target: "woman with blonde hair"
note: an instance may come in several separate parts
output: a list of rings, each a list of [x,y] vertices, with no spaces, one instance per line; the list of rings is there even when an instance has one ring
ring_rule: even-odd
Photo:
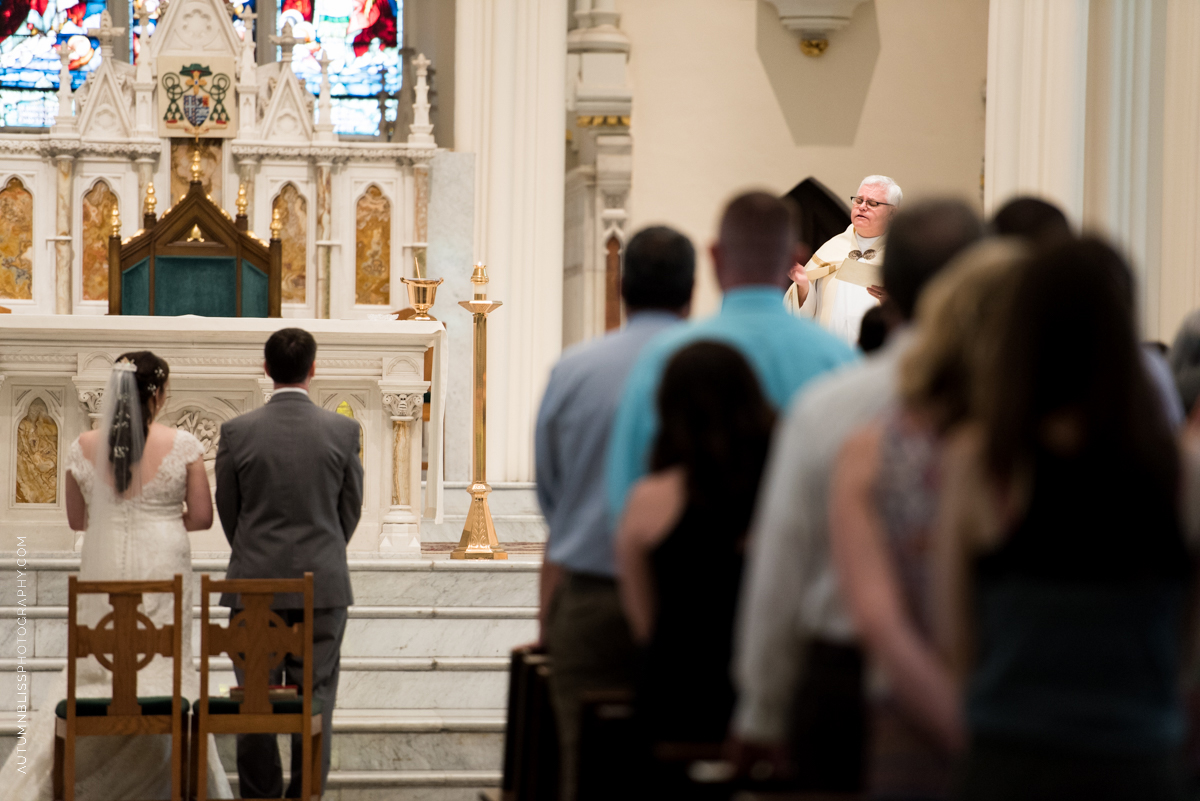
[[[991,239],[961,254],[924,292],[917,307],[915,338],[902,362],[898,378],[899,403],[848,439],[836,466],[831,492],[832,551],[843,594],[865,645],[892,682],[891,688],[873,699],[872,738],[869,785],[872,798],[946,798],[950,790],[950,754],[962,749],[964,741],[957,694],[947,672],[932,648],[935,626],[930,565],[942,479],[939,467],[946,434],[965,419],[972,404],[971,387],[981,341],[998,316],[1005,287],[1027,251],[1012,241]]]

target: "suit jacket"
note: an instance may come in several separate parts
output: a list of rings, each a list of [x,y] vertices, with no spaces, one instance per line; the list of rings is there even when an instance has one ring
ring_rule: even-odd
[[[308,570],[314,574],[314,604],[315,608],[346,607],[354,602],[345,550],[361,516],[363,473],[360,457],[360,427],[354,420],[318,407],[302,393],[277,393],[265,406],[222,424],[216,462],[216,507],[232,550],[227,579],[301,578]],[[303,597],[298,594],[279,594],[272,605],[276,608],[303,608]],[[240,607],[237,595],[223,594],[221,605]]]

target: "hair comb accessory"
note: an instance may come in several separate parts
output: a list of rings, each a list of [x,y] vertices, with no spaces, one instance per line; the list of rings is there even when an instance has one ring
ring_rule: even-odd
[[[152,395],[157,393],[158,389],[158,385],[154,383],[148,383],[147,386],[147,391]]]
[[[136,373],[137,369],[135,365],[128,361],[121,361],[113,364],[113,370],[120,372],[129,372]]]
[[[155,377],[161,380],[165,378],[165,370],[161,367],[155,367]]]

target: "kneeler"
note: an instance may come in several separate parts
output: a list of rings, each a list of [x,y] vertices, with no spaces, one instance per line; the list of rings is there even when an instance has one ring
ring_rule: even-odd
[[[273,733],[301,734],[302,742],[301,800],[319,801],[321,795],[322,703],[312,697],[313,619],[313,574],[308,571],[303,579],[213,580],[206,574],[201,575],[201,645],[200,698],[196,700],[192,718],[191,771],[192,798],[207,801],[207,738],[210,733],[260,734]],[[244,685],[241,697],[209,697],[210,657],[225,654],[242,670]],[[303,659],[303,678],[298,698],[274,698],[270,686],[270,671],[290,653]],[[304,621],[289,626],[270,608],[276,593],[303,593]],[[242,608],[232,613],[227,628],[210,622],[210,601],[212,593],[240,594]]]
[[[181,694],[182,622],[182,576],[177,573],[172,581],[123,581],[97,582],[79,581],[76,576],[69,577],[67,672],[67,699],[57,703],[53,779],[54,798],[72,801],[75,796],[75,751],[77,737],[152,734],[170,734],[172,743],[171,760],[172,801],[183,799],[184,758],[186,751],[186,728],[183,721],[189,707]],[[138,697],[137,674],[158,654],[172,659],[173,689],[170,697]],[[77,698],[77,660],[92,656],[112,674],[112,696],[107,698]],[[174,623],[158,627],[138,609],[145,593],[169,593],[173,595]],[[92,628],[77,624],[77,606],[79,595],[106,594],[113,609]]]

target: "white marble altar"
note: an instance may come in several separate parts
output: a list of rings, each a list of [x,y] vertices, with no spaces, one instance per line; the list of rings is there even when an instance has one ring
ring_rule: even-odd
[[[104,317],[3,315],[0,319],[0,448],[7,478],[0,489],[0,551],[72,551],[76,541],[66,522],[63,466],[69,444],[99,417],[104,389],[112,361],[124,351],[151,349],[171,364],[169,397],[158,421],[191,431],[206,444],[210,479],[222,422],[258,407],[269,399],[272,384],[262,370],[262,346],[271,332],[289,324],[280,319],[108,316]],[[302,324],[318,341],[317,372],[309,394],[322,407],[351,416],[363,426],[364,512],[350,548],[359,551],[419,556],[421,519],[442,522],[444,418],[448,356],[446,329],[438,322],[306,320]],[[217,552],[229,550],[217,520],[211,530],[192,534],[194,551]],[[422,501],[422,430],[428,430],[428,485]],[[420,423],[424,392],[430,391],[431,423]],[[434,356],[431,380],[424,379],[424,353],[432,347]]]

